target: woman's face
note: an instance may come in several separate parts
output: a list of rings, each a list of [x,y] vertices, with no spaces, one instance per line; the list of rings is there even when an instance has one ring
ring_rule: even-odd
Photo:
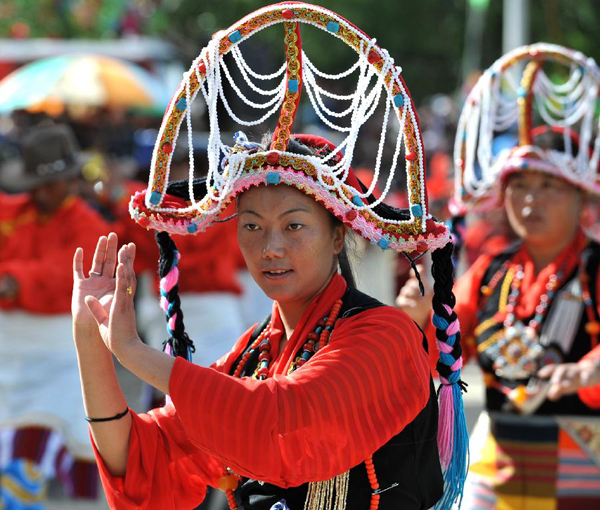
[[[524,240],[538,244],[556,243],[560,244],[574,233],[580,222],[580,217],[584,202],[584,195],[579,189],[560,178],[539,172],[532,172],[528,171],[516,173],[509,177],[506,186],[504,202],[510,224],[516,234]]]
[[[238,237],[239,245],[251,275],[268,297],[281,303],[307,303],[322,290],[336,268],[336,257],[343,247],[345,231],[342,225],[334,226],[330,215],[326,209],[304,193],[288,185],[252,187],[241,195],[238,204]]]

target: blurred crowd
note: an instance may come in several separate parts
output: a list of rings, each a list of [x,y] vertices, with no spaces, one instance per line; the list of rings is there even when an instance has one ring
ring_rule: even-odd
[[[13,60],[0,58],[0,510],[43,510],[50,488],[65,498],[100,501],[98,471],[85,417],[76,351],[73,344],[71,306],[74,250],[83,247],[86,276],[99,238],[115,231],[121,244],[135,243],[137,285],[134,298],[139,335],[145,343],[161,351],[169,335],[159,289],[159,252],[154,233],[131,221],[129,206],[132,195],[146,188],[162,115],[186,65],[221,22],[220,15],[232,8],[219,1],[210,6],[181,0],[166,2],[137,0],[128,2],[41,2],[28,22],[18,20],[33,2],[0,2],[0,25],[10,18]],[[412,5],[410,15],[396,17],[397,2],[382,2],[375,17],[367,3],[352,8],[393,35],[408,73],[417,73],[425,91],[458,88],[453,95],[435,94],[415,105],[425,150],[428,213],[449,225],[455,247],[455,285],[451,303],[460,325],[464,361],[477,363],[483,376],[486,404],[471,439],[471,468],[462,508],[594,508],[600,500],[600,275],[600,207],[589,190],[559,174],[528,172],[537,155],[492,178],[498,192],[492,207],[457,210],[455,198],[464,193],[465,154],[487,140],[478,133],[453,158],[458,123],[480,76],[495,76],[477,71],[483,61],[499,57],[499,47],[488,44],[501,24],[484,22],[485,12],[499,13],[500,5],[525,6],[528,2],[470,0],[436,8],[430,17],[430,4]],[[173,236],[179,255],[179,293],[185,330],[196,346],[191,361],[207,367],[228,352],[243,333],[271,312],[273,304],[252,280],[238,246],[236,212],[231,206],[223,221],[196,235]],[[349,255],[358,290],[407,312],[430,340],[432,358],[437,358],[435,329],[432,325],[431,258],[427,253],[418,261],[350,234]],[[588,71],[575,73],[572,65],[570,78],[555,87],[561,93],[549,103],[561,114],[590,111],[590,121],[559,119],[552,130],[537,118],[522,125],[525,115],[488,134],[490,159],[523,147],[516,134],[528,128],[534,148],[579,156],[579,139],[573,135],[583,124],[597,138],[581,154],[600,150],[597,93],[582,108],[572,106],[586,96]],[[546,18],[532,16],[532,26],[545,24],[562,36],[553,38],[592,55],[594,6],[555,1],[531,5],[531,13],[544,11]],[[208,173],[209,119],[203,100],[188,105],[195,129],[188,137],[184,126],[173,149],[169,180],[187,179],[192,157],[195,178]],[[384,112],[374,109],[373,121],[364,126],[351,163],[357,176],[367,187],[373,182]],[[339,145],[342,130],[332,132],[304,98],[299,104],[294,131],[320,135]],[[278,53],[267,38],[243,53],[250,67],[265,76]],[[400,163],[384,203],[400,208],[409,208],[406,177]],[[144,383],[128,406],[142,412],[163,405],[166,396]],[[54,14],[69,31],[42,30],[44,49],[24,44],[17,60],[17,41],[27,39]],[[224,80],[224,94],[241,119],[249,119],[257,110]],[[222,141],[232,140],[239,124],[223,119]],[[347,93],[343,80],[334,82],[323,102]],[[225,508],[214,491],[199,508],[206,510]],[[468,128],[477,131],[495,110],[481,107],[483,122],[473,116]],[[141,35],[162,25],[169,38],[152,40]],[[382,171],[391,167],[393,147],[384,143]],[[512,103],[501,93],[500,105],[523,103],[524,89],[517,89]],[[247,122],[249,141],[258,143],[264,134]],[[461,21],[457,28],[444,17],[444,10],[456,10]],[[597,159],[587,168],[598,186],[600,171]],[[471,178],[482,178],[486,166],[476,163]],[[538,84],[528,93],[530,98],[545,88]],[[563,79],[553,65],[547,76]],[[235,81],[245,75],[231,65]],[[460,67],[461,79],[447,73]],[[255,87],[248,97],[262,100]],[[452,50],[465,55],[461,65]],[[563,97],[570,83],[574,94]],[[551,380],[563,390],[549,389]],[[563,21],[577,21],[577,30]]]

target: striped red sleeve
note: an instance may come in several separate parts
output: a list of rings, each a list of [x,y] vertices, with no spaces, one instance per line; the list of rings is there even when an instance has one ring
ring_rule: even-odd
[[[222,465],[196,448],[188,441],[172,404],[168,404],[164,407],[151,411],[147,414],[138,415],[131,411],[132,421],[126,473],[125,477],[113,477],[107,469],[92,439],[95,455],[108,504],[111,509],[122,510],[178,510],[184,508],[194,508],[200,504],[205,497],[206,485],[215,485],[217,480],[222,474]]]
[[[153,410],[146,414],[131,413],[133,419],[129,444],[126,475],[122,477],[115,477],[110,474],[90,435],[105,494],[111,509],[124,510],[178,510],[182,508],[196,508],[204,498],[207,485],[216,486],[216,482],[223,474],[223,465],[201,451],[190,442],[182,427],[174,406],[170,403],[163,407]],[[211,366],[213,370],[222,371],[225,367],[229,370],[234,361],[244,349],[254,329],[254,325],[237,342],[233,350]]]
[[[339,321],[328,346],[321,350],[301,369],[288,376],[277,375],[264,381],[249,379],[237,379],[209,368],[199,367],[179,358],[175,362],[170,381],[170,394],[186,434],[195,445],[239,474],[285,487],[296,486],[306,482],[327,479],[344,472],[363,461],[413,420],[426,404],[430,393],[430,373],[420,331],[405,313],[391,307],[380,307]]]

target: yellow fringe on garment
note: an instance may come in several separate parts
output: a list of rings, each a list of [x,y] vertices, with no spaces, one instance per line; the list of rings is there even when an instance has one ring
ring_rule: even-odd
[[[345,510],[346,506],[349,480],[349,471],[329,480],[309,483],[309,485],[304,510]]]

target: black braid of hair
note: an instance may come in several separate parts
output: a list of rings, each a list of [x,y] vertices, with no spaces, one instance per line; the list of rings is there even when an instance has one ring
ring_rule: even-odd
[[[432,275],[434,279],[434,292],[432,304],[435,315],[433,321],[436,328],[436,339],[452,346],[452,351],[446,357],[440,349],[440,358],[437,363],[437,370],[441,377],[445,379],[450,383],[458,383],[464,391],[465,384],[458,379],[460,369],[455,371],[451,369],[451,361],[457,361],[462,355],[460,331],[449,337],[446,330],[450,324],[457,320],[457,316],[453,309],[457,301],[452,290],[454,281],[452,257],[453,247],[452,243],[447,243],[444,247],[432,251]],[[450,308],[449,312],[444,305]],[[445,356],[446,363],[442,360]]]
[[[166,295],[162,294],[167,300],[169,304],[169,310],[166,315],[167,323],[176,313],[175,326],[174,330],[169,329],[171,336],[163,344],[164,348],[168,342],[171,347],[173,356],[180,356],[189,359],[188,351],[195,352],[194,344],[185,331],[183,319],[183,313],[181,309],[181,303],[178,291],[179,287],[177,282],[173,287]],[[156,232],[155,236],[159,249],[160,254],[158,271],[161,279],[165,277],[172,269],[176,263],[177,249],[175,243],[167,232]]]

